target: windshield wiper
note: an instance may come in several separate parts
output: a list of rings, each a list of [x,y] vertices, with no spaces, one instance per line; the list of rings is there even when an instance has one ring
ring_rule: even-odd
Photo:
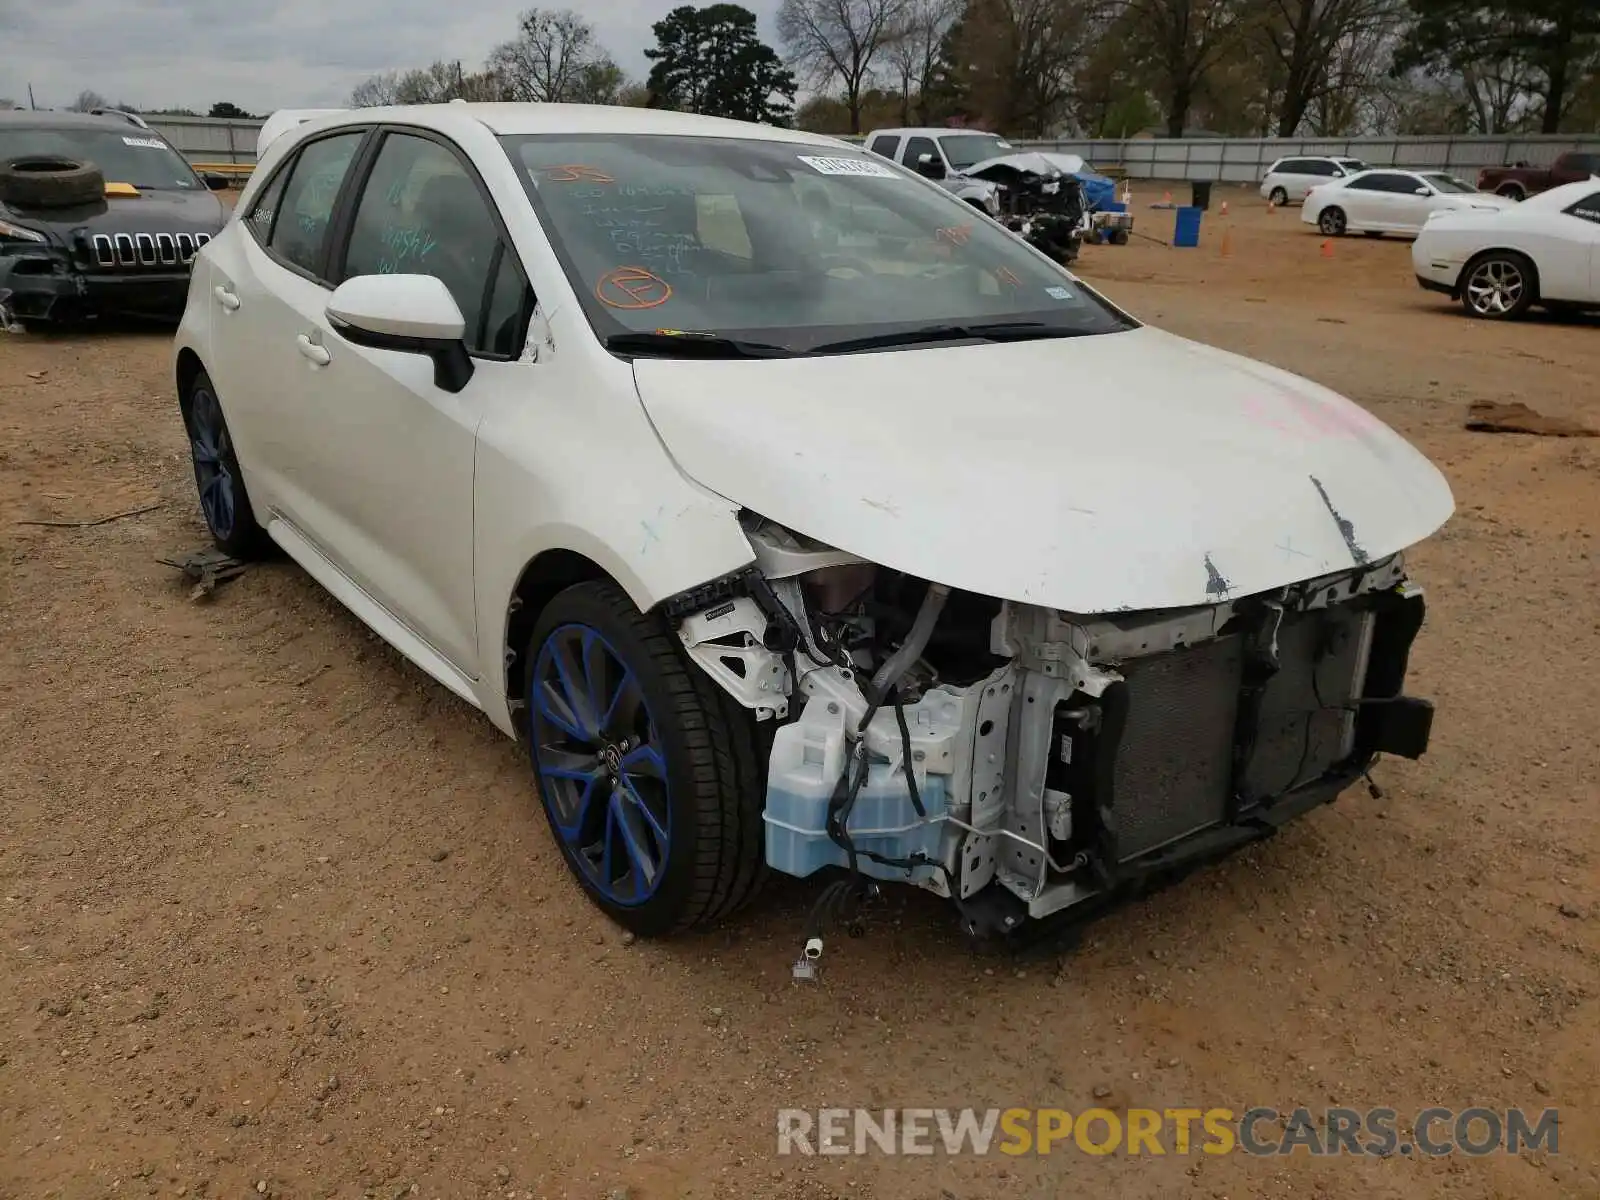
[[[1001,322],[933,325],[907,330],[820,344],[812,348],[808,353],[841,353],[960,340],[1013,341],[1083,335],[1086,331],[1035,321]]]
[[[646,356],[723,359],[732,358],[769,358],[792,357],[796,352],[784,346],[731,338],[708,332],[663,330],[619,333],[607,336],[603,342],[607,349],[620,353]]]

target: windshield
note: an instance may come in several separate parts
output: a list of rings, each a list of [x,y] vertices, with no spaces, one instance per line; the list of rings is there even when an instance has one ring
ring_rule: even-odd
[[[1450,194],[1472,193],[1479,190],[1452,176],[1442,173],[1429,173],[1421,177],[1438,192]]]
[[[648,135],[539,136],[503,138],[561,263],[600,338],[668,330],[746,339],[786,353],[805,353],[829,343],[905,333],[933,326],[1027,321],[1044,336],[1099,334],[1133,328],[1134,324],[1013,235],[949,193],[864,152],[804,143]]]
[[[1015,152],[1012,144],[995,135],[987,134],[958,134],[941,136],[939,141],[949,165],[954,169],[963,170],[979,162]]]
[[[126,129],[81,127],[7,127],[0,130],[0,160],[23,156],[50,155],[86,161],[97,166],[108,183],[123,183],[150,190],[199,190],[204,187],[191,167],[161,138],[152,132],[129,125]]]

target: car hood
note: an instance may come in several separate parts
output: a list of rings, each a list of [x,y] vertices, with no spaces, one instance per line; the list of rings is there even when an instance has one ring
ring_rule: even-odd
[[[1491,193],[1475,193],[1452,196],[1455,207],[1446,211],[1462,211],[1497,212],[1516,207],[1517,201]]]
[[[1056,174],[1074,176],[1084,172],[1086,164],[1080,156],[1047,152],[1030,151],[993,157],[973,164],[962,171],[964,175],[1000,182],[1013,178],[1017,174],[1034,174],[1049,177]]]
[[[88,233],[156,233],[199,232],[213,234],[222,228],[229,214],[227,208],[216,195],[205,189],[186,192],[144,190],[136,197],[105,197],[87,204],[53,208],[36,208],[0,203],[0,212],[26,226],[60,233],[81,229]]]
[[[1383,558],[1432,534],[1453,512],[1452,493],[1436,468],[1385,424],[1331,391],[1281,370],[1146,327],[1098,336],[774,360],[636,359],[634,372],[643,403],[667,449],[688,476],[719,495],[803,534],[896,570],[976,593],[1080,613],[1187,606],[1246,595]]]

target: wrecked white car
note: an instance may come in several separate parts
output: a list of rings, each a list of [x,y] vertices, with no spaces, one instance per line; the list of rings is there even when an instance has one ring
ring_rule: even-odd
[[[1383,753],[1417,757],[1429,741],[1432,707],[1402,690],[1424,603],[1400,556],[1448,519],[1453,498],[1422,455],[1359,407],[1304,379],[1143,326],[1050,260],[911,171],[816,135],[665,112],[539,104],[367,109],[306,120],[272,141],[226,230],[199,254],[173,366],[202,508],[218,546],[241,558],[275,544],[415,664],[526,745],[550,826],[578,882],[607,913],[641,934],[666,934],[732,913],[770,870],[843,880],[826,894],[845,905],[876,879],[948,896],[971,932],[1009,932],[1116,897],[1264,834],[1339,793]]]

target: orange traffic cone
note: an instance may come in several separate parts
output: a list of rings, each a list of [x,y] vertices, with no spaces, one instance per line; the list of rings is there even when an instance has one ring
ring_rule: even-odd
[[[1222,257],[1226,258],[1231,256],[1232,250],[1232,234],[1231,227],[1224,230],[1220,246],[1220,253]]]
[[[1225,217],[1228,215],[1228,202],[1224,200],[1221,205],[1220,212],[1220,216]]]
[[[1275,211],[1277,205],[1269,198],[1267,206],[1267,210],[1269,214]]]
[[[1165,191],[1163,197],[1163,203],[1168,206],[1172,206],[1172,193],[1169,191]]]
[[[1321,256],[1326,259],[1332,259],[1334,255],[1332,239],[1328,239],[1323,241],[1321,245]]]

